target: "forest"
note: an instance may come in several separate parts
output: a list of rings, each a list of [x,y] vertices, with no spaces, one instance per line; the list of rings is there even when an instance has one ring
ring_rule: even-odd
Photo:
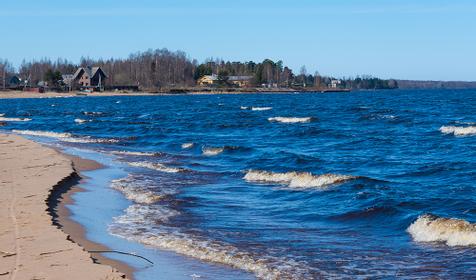
[[[73,74],[79,66],[99,66],[104,70],[108,77],[105,82],[107,87],[122,86],[137,86],[142,90],[157,90],[194,87],[201,76],[214,74],[221,76],[251,76],[251,86],[256,87],[281,88],[329,88],[334,81],[338,80],[337,88],[354,89],[389,89],[398,88],[396,80],[385,80],[369,76],[364,76],[352,78],[338,78],[322,75],[317,72],[313,73],[308,73],[305,66],[301,67],[296,74],[280,60],[276,61],[267,58],[261,62],[248,61],[242,62],[226,61],[222,59],[208,59],[201,63],[181,51],[171,51],[167,49],[157,49],[134,53],[125,58],[95,59],[85,57],[81,58],[79,63],[74,63],[65,59],[52,60],[45,58],[39,60],[23,61],[16,70],[8,60],[0,59],[0,75],[2,79],[0,83],[5,88],[10,76],[16,75],[22,79],[28,81],[29,86],[35,86],[41,81],[49,81],[60,74]],[[230,86],[225,83],[219,86],[225,87]],[[58,81],[52,81],[54,85]]]

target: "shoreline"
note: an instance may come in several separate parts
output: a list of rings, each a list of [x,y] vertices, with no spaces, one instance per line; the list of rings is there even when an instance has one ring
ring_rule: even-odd
[[[195,88],[188,90],[175,90],[155,92],[147,92],[143,91],[135,92],[106,91],[102,92],[80,93],[76,91],[59,93],[57,92],[51,92],[39,93],[15,90],[7,91],[0,91],[0,99],[29,98],[54,98],[77,97],[88,97],[111,96],[147,96],[192,95],[231,94],[229,95],[246,94],[290,94],[298,92],[301,93],[314,93],[318,94],[327,93],[348,93],[352,91],[341,89],[343,90],[327,89],[296,89],[282,88],[264,89],[258,88],[237,90],[221,89],[204,89],[202,90]]]
[[[90,171],[104,168],[104,166],[95,161],[64,153],[59,149],[54,149],[59,153],[66,158],[70,159],[76,172],[73,179],[72,178],[54,190],[48,200],[50,215],[52,215],[53,223],[60,229],[69,236],[72,241],[90,253],[91,257],[95,263],[111,266],[124,273],[129,280],[134,280],[133,274],[136,270],[124,262],[111,259],[106,257],[100,253],[89,252],[90,251],[107,251],[112,249],[104,245],[90,240],[86,236],[86,231],[85,227],[71,219],[72,212],[68,209],[68,205],[74,205],[75,201],[73,195],[77,193],[87,191],[81,187],[81,184],[90,179],[82,173],[85,171]]]
[[[54,224],[55,217],[50,215],[52,208],[61,196],[63,190],[72,186],[79,178],[70,159],[64,156],[57,151],[16,135],[0,134],[0,201],[2,205],[9,205],[0,209],[0,253],[2,257],[2,262],[0,266],[0,279],[108,279],[113,280],[126,278],[125,274],[118,271],[115,267],[94,262],[93,256],[77,243],[71,240],[71,236],[64,232]],[[57,222],[66,216],[58,212]]]

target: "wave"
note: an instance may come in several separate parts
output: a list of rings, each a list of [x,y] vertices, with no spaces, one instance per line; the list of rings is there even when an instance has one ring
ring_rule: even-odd
[[[429,214],[426,214],[419,217],[414,223],[409,226],[407,230],[412,236],[415,241],[420,242],[442,242],[449,246],[469,246],[476,245],[476,224],[460,219],[450,218],[444,218]]]
[[[475,135],[476,135],[476,126],[459,127],[455,126],[443,126],[439,129],[441,133],[448,134],[452,134],[456,136]]]
[[[176,193],[164,188],[159,189],[152,180],[148,180],[129,174],[127,177],[111,181],[111,188],[115,189],[123,193],[126,198],[137,203],[142,204],[152,204],[164,199],[165,197]],[[157,191],[158,188],[160,191]],[[154,190],[150,189],[154,188]]]
[[[312,118],[310,117],[270,117],[272,118],[268,118],[268,121],[272,122],[289,123],[307,123],[312,121]]]
[[[356,179],[359,177],[347,175],[330,174],[314,175],[310,173],[306,172],[295,172],[277,173],[265,171],[253,170],[249,170],[243,178],[244,179],[249,182],[267,183],[284,184],[291,188],[301,189],[310,188],[325,188],[331,185],[345,182],[351,180]]]
[[[136,167],[141,167],[159,171],[161,172],[170,173],[175,173],[187,171],[185,169],[181,168],[169,167],[165,165],[160,163],[142,162],[130,162],[129,165]]]
[[[0,116],[0,121],[9,122],[27,122],[32,120],[28,118],[14,118],[2,117],[5,115],[3,114],[1,115]]]
[[[182,149],[189,149],[193,147],[194,145],[194,143],[183,143],[181,146]]]
[[[12,132],[23,135],[35,136],[53,138],[57,139],[64,142],[77,143],[117,143],[120,141],[116,139],[110,139],[92,138],[88,136],[74,136],[70,133],[61,133],[46,131],[19,130],[12,130]]]
[[[263,111],[272,110],[272,107],[251,107],[251,110],[254,111]]]
[[[82,124],[86,122],[89,122],[91,120],[86,120],[77,118],[73,121],[79,124]]]
[[[300,276],[305,275],[306,269],[301,263],[280,258],[263,257],[257,258],[246,252],[241,251],[234,246],[215,241],[201,239],[178,231],[178,229],[165,225],[172,218],[180,214],[176,211],[163,206],[155,205],[132,205],[125,210],[125,214],[119,217],[114,218],[114,222],[110,225],[108,229],[111,234],[136,242],[162,249],[171,251],[203,261],[221,264],[248,271],[253,273],[260,279],[264,279],[269,280],[305,278]],[[152,227],[149,222],[156,221]],[[148,228],[144,232],[144,227]]]
[[[104,113],[102,112],[93,112],[83,111],[82,114],[88,116],[97,116],[104,115]]]
[[[208,156],[215,156],[224,152],[225,148],[226,147],[203,147],[202,149],[203,155]]]
[[[111,153],[116,155],[120,155],[137,156],[148,156],[150,157],[159,156],[163,155],[159,152],[145,152],[127,151],[112,151]]]
[[[242,110],[248,110],[249,108],[250,107],[242,106],[239,108]]]

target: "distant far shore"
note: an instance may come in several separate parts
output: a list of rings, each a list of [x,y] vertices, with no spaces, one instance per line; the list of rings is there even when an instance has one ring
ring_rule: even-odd
[[[222,89],[218,88],[210,89],[205,89],[191,88],[189,89],[178,89],[164,90],[152,92],[144,91],[133,92],[123,91],[86,92],[75,91],[67,92],[47,92],[43,93],[23,91],[14,90],[0,91],[0,98],[46,98],[63,97],[86,96],[142,96],[165,95],[188,94],[194,94],[198,95],[203,94],[235,94],[258,93],[282,93],[305,92],[319,92],[323,93],[336,92],[349,92],[352,90],[346,89],[302,89],[278,88],[263,88],[229,89]]]

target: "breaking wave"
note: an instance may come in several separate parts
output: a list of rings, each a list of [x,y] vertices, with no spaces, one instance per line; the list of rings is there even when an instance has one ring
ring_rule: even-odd
[[[157,190],[151,190],[151,188],[156,187],[154,182],[150,180],[146,180],[129,174],[127,177],[111,181],[111,187],[123,193],[126,198],[137,203],[142,204],[152,204],[164,199],[164,197],[174,194],[175,192],[166,191],[168,189],[161,188],[159,193]]]
[[[19,130],[12,130],[12,132],[23,135],[35,136],[53,138],[57,139],[64,142],[77,143],[117,143],[120,141],[116,139],[108,139],[92,138],[88,136],[77,136],[79,137],[74,136],[70,133],[61,133],[46,131]]]
[[[76,118],[74,121],[79,124],[82,124],[89,121],[90,120],[87,120]]]
[[[142,162],[130,162],[129,165],[136,167],[148,168],[149,169],[156,170],[161,172],[170,173],[175,173],[187,171],[185,169],[181,168],[170,167],[160,163]]]
[[[476,135],[476,126],[459,127],[455,126],[443,126],[439,129],[441,133],[448,134],[452,134],[456,136],[475,135]]]
[[[114,235],[133,241],[165,250],[171,251],[203,261],[222,264],[254,273],[259,279],[273,280],[284,279],[303,279],[307,271],[304,264],[293,261],[280,258],[273,258],[263,257],[257,258],[246,252],[241,251],[237,248],[217,241],[205,240],[180,232],[175,228],[166,225],[169,220],[179,214],[179,212],[161,205],[142,205],[133,205],[127,208],[124,215],[114,218],[114,222],[109,227],[109,232]],[[155,226],[150,226],[151,221],[155,221]],[[144,227],[149,227],[145,232]]]
[[[476,245],[476,224],[470,223],[467,221],[460,219],[448,218],[444,218],[428,214],[426,214],[419,217],[414,223],[409,226],[407,230],[416,242],[442,242],[449,246],[467,246]]]
[[[161,156],[162,154],[158,152],[145,152],[127,151],[112,151],[111,153],[116,155],[120,155],[137,156],[147,156],[151,157],[156,156]]]
[[[272,110],[272,107],[251,107],[251,110],[254,111],[263,111]]]
[[[224,152],[225,148],[226,147],[203,147],[202,149],[203,155],[208,156],[215,156]]]
[[[312,121],[312,118],[310,117],[272,117],[267,119],[271,122],[290,123],[307,123]]]
[[[99,116],[105,114],[102,112],[89,112],[85,111],[81,113],[84,115],[89,116]]]
[[[280,184],[284,184],[291,188],[301,189],[310,188],[325,188],[331,185],[341,183],[350,180],[359,178],[355,176],[345,175],[330,174],[316,175],[306,172],[295,172],[277,173],[265,171],[251,170],[246,173],[246,175],[242,178],[249,182],[263,183]]]
[[[189,149],[193,147],[194,145],[194,143],[183,143],[181,146],[182,149]]]
[[[3,114],[1,115],[0,116],[0,121],[9,122],[27,122],[32,120],[28,118],[14,118],[2,117],[5,115]]]

